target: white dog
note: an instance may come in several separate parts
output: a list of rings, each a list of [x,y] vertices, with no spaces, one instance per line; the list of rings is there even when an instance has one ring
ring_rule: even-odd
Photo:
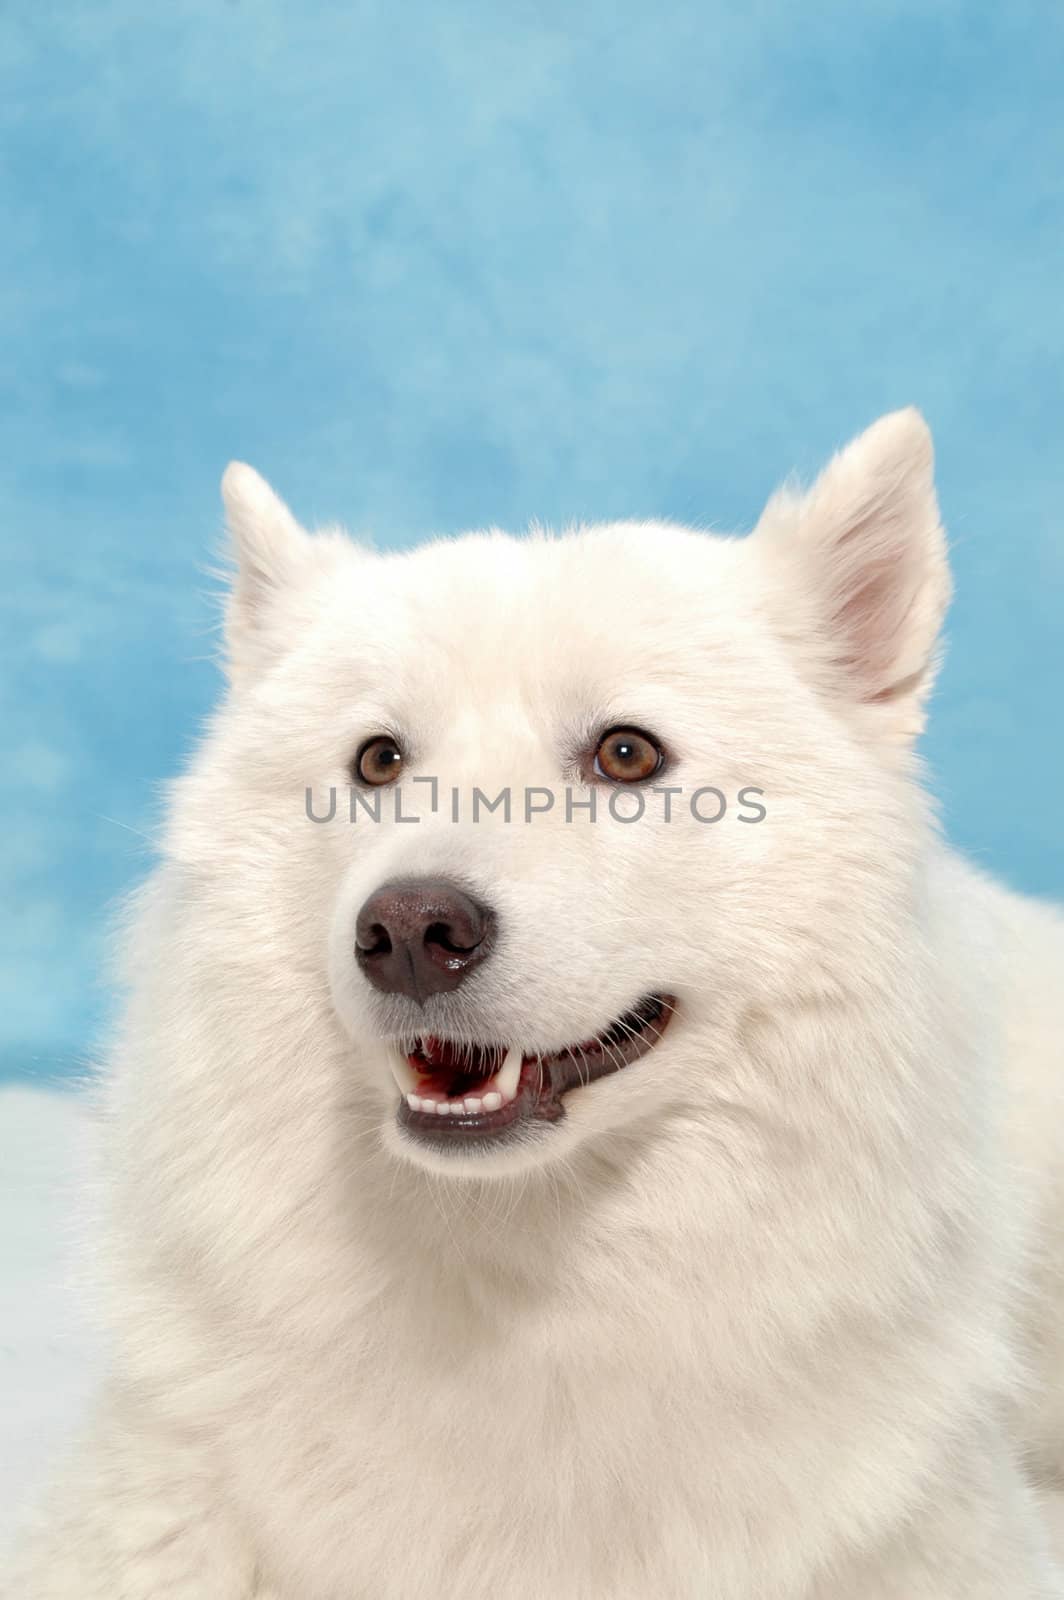
[[[311,538],[249,467],[231,466],[223,484],[238,566],[228,614],[229,693],[173,797],[161,864],[139,901],[129,939],[131,1000],[107,1082],[109,1192],[104,1275],[113,1310],[114,1374],[94,1427],[4,1593],[21,1600],[1044,1600],[1064,1593],[1050,1550],[1051,1500],[1064,1471],[1064,923],[975,875],[936,836],[913,757],[950,586],[925,424],[911,410],[884,418],[834,460],[810,493],[781,492],[749,539],[724,540],[661,524],[620,524],[517,540],[492,532],[382,557],[331,531]]]

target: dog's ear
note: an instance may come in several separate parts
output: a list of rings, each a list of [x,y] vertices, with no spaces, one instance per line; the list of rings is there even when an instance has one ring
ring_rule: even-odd
[[[908,742],[920,732],[924,721],[923,704],[934,677],[939,632],[950,595],[949,562],[934,489],[932,435],[919,412],[911,408],[884,416],[836,456],[806,495],[785,489],[771,499],[754,536],[767,548],[787,590],[775,583],[777,615],[784,629],[829,678],[829,687],[874,708],[886,736]]]
[[[305,564],[312,541],[274,491],[251,466],[232,461],[223,475],[221,489],[235,570],[226,615],[226,636],[229,676],[241,677],[262,653],[269,618],[278,594],[291,584]]]

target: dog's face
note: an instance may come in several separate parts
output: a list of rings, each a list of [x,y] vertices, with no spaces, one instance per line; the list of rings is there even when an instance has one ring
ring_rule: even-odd
[[[331,533],[308,536],[250,468],[231,467],[224,487],[239,565],[228,621],[234,690],[203,772],[216,813],[257,819],[262,834],[242,894],[246,928],[278,957],[277,984],[320,981],[339,1040],[391,1153],[447,1175],[503,1176],[570,1157],[582,1145],[671,1116],[698,1115],[707,1068],[751,1007],[821,981],[823,928],[851,936],[838,902],[858,911],[871,853],[904,824],[905,758],[916,729],[948,583],[924,424],[909,412],[884,420],[836,460],[808,497],[778,496],[749,540],[724,540],[658,524],[603,526],[556,538],[476,536],[384,558]],[[283,957],[299,929],[300,958]]]

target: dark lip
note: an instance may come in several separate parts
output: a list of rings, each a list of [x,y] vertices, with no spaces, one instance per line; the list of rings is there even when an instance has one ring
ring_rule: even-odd
[[[406,1134],[422,1146],[452,1151],[459,1145],[498,1143],[515,1136],[521,1125],[556,1122],[565,1116],[564,1096],[570,1090],[621,1070],[651,1051],[663,1035],[676,1008],[674,996],[659,993],[647,995],[594,1038],[546,1055],[523,1059],[517,1092],[511,1101],[491,1112],[440,1115],[412,1110],[405,1098],[401,1097],[396,1118]]]

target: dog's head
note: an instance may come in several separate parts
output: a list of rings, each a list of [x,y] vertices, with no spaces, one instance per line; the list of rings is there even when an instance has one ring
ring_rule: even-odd
[[[231,466],[223,487],[238,566],[227,619],[232,689],[196,777],[199,865],[218,876],[255,962],[264,1016],[283,989],[297,1053],[321,1027],[393,1154],[447,1174],[507,1174],[569,1156],[584,1143],[674,1116],[697,1115],[742,1021],[758,1008],[828,991],[904,901],[919,827],[910,763],[949,587],[926,425],[911,410],[886,417],[832,461],[811,492],[777,494],[751,537],[727,540],[663,524],[617,524],[514,539],[497,532],[430,544],[409,554],[376,555],[332,531],[309,536],[251,468]]]

